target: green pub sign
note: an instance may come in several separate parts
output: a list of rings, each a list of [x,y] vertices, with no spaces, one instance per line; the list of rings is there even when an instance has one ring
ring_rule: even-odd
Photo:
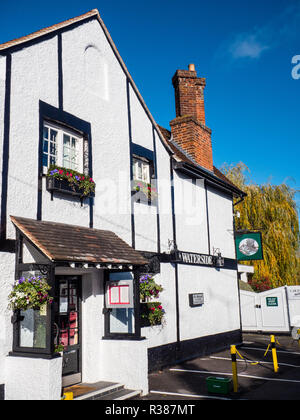
[[[243,233],[235,232],[235,242],[237,258],[238,261],[242,261],[261,260],[263,259],[262,240],[261,232],[251,232]]]

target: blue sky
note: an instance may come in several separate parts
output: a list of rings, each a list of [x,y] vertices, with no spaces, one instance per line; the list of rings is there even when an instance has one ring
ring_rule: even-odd
[[[242,161],[250,168],[252,180],[260,184],[268,182],[275,184],[286,182],[295,189],[300,187],[299,161],[300,143],[300,79],[292,78],[292,58],[300,53],[300,0],[209,0],[191,0],[185,3],[179,0],[124,1],[76,0],[52,0],[50,4],[33,0],[8,2],[0,0],[0,43],[13,39],[97,8],[130,72],[156,121],[167,128],[175,115],[174,95],[171,79],[177,69],[187,69],[188,63],[194,63],[199,76],[207,78],[207,86],[205,91],[206,123],[212,130],[214,163],[218,168],[225,162],[229,164]],[[300,206],[300,194],[296,199]]]

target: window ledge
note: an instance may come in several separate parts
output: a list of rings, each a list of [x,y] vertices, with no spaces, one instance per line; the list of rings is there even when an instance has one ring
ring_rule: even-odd
[[[111,340],[113,341],[120,340],[139,341],[145,340],[147,338],[145,337],[132,336],[126,335],[120,335],[116,334],[116,335],[103,336],[102,339],[103,340]]]
[[[62,356],[58,353],[52,354],[36,353],[38,352],[33,353],[27,352],[11,351],[13,352],[9,352],[8,355],[10,357],[21,357],[34,358],[49,359],[54,359]]]

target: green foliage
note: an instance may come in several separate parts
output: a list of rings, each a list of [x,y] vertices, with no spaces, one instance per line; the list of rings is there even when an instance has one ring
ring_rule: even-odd
[[[22,277],[15,282],[13,289],[9,296],[9,309],[16,310],[20,310],[37,309],[45,304],[52,303],[53,299],[48,293],[51,288],[47,283],[45,279],[39,276],[38,277],[33,276],[26,278]]]
[[[254,261],[248,264],[254,265],[255,269],[253,280],[262,281],[267,278],[273,288],[285,285],[294,285],[300,283],[299,275],[300,271],[299,244],[299,222],[295,197],[296,191],[284,183],[280,185],[272,185],[269,183],[262,185],[258,185],[251,181],[249,175],[250,171],[245,164],[240,163],[236,165],[224,165],[221,169],[231,182],[232,182],[247,194],[246,199],[234,208],[240,213],[240,218],[235,217],[235,226],[236,230],[248,229],[246,230],[258,229],[262,231],[264,257],[264,261]]]

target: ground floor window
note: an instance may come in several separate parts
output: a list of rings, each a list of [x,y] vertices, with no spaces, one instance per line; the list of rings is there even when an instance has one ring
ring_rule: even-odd
[[[47,320],[46,313],[42,313],[41,310],[29,309],[25,311],[20,311],[20,317],[19,340],[19,346],[27,348],[36,348],[45,349],[47,344],[46,342],[47,326]]]
[[[137,299],[139,296],[139,285],[137,280],[138,276],[135,276],[133,272],[115,271],[117,272],[107,272],[105,279],[105,338],[119,339],[126,338],[131,338],[140,339],[140,324],[139,303]]]
[[[22,264],[22,266],[28,266],[28,269],[22,270],[17,270],[15,283],[10,298],[10,304],[14,314],[12,318],[13,326],[13,353],[27,353],[43,355],[50,357],[54,352],[54,345],[51,341],[52,323],[52,310],[54,295],[54,288],[51,286],[52,282],[52,275],[53,271],[50,265],[26,264]]]

